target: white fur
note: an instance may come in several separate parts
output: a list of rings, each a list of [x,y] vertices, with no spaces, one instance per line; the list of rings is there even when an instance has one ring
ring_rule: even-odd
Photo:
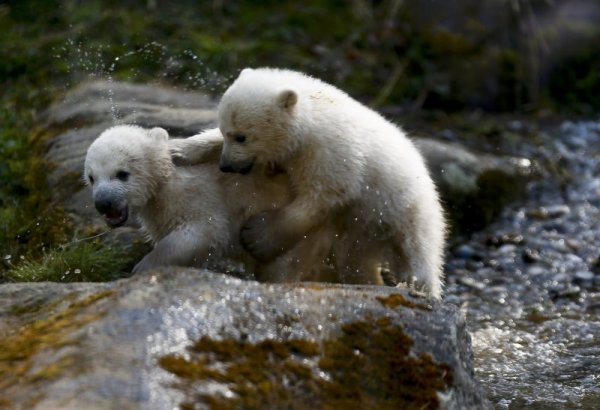
[[[270,247],[269,241],[290,244],[299,237],[332,218],[341,221],[346,240],[339,241],[335,255],[339,267],[345,269],[350,281],[372,282],[376,265],[387,264],[394,273],[409,281],[413,278],[435,297],[441,297],[443,253],[445,238],[445,221],[436,189],[421,155],[402,130],[335,87],[300,73],[287,70],[262,68],[244,70],[223,96],[219,109],[219,126],[225,138],[221,162],[238,169],[251,163],[257,166],[272,163],[283,165],[290,176],[295,199],[268,222],[272,226],[266,226],[256,219],[249,221],[246,233],[249,249],[257,255],[272,256],[278,253]],[[238,136],[245,136],[244,143],[236,142]]]
[[[280,207],[289,201],[289,181],[285,173],[270,176],[260,172],[249,176],[220,173],[215,159],[199,165],[184,167],[175,167],[171,160],[167,131],[157,127],[149,131],[136,126],[122,125],[105,130],[89,147],[86,158],[84,176],[88,182],[93,178],[93,195],[95,200],[100,197],[111,199],[115,206],[124,207],[136,215],[145,231],[154,244],[154,249],[135,266],[134,273],[166,265],[199,266],[204,267],[224,256],[237,259],[250,264],[249,269],[257,268],[255,262],[241,247],[238,240],[241,222],[258,212]],[[308,254],[305,249],[297,248],[298,252],[287,255],[263,273],[265,280],[282,281],[298,279],[298,275],[324,258],[330,244],[325,240],[319,253],[311,249],[312,260],[302,260],[308,265],[300,265],[298,261]],[[217,146],[220,152],[222,138],[218,128],[187,139],[195,141],[197,153],[202,156],[202,148],[209,152]],[[126,171],[130,174],[126,181],[119,180],[116,176],[119,171]],[[174,151],[182,143],[178,140],[172,140]],[[294,269],[294,272],[286,272],[285,268]]]

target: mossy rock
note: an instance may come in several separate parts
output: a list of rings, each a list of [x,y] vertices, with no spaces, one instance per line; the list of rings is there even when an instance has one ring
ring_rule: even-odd
[[[194,269],[170,269],[159,272],[150,272],[108,284],[0,284],[0,315],[9,326],[2,327],[0,363],[2,397],[9,408],[151,408],[155,409],[188,408],[230,409],[301,408],[401,408],[483,409],[489,406],[473,374],[471,346],[464,319],[456,308],[412,294],[407,290],[373,286],[317,285],[304,284],[266,285]]]

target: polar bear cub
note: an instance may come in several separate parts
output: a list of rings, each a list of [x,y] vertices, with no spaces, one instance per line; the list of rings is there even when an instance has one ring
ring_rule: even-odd
[[[422,156],[402,130],[333,86],[298,72],[278,69],[244,69],[224,94],[219,106],[219,126],[224,138],[220,167],[222,171],[246,174],[267,164],[278,163],[289,175],[295,198],[282,208],[267,211],[250,218],[242,228],[241,238],[244,245],[258,260],[269,261],[292,247],[303,237],[328,221],[334,220],[341,224],[345,240],[339,241],[335,256],[338,268],[345,269],[343,281],[377,283],[381,265],[387,265],[393,274],[424,289],[437,298],[441,296],[443,255],[445,239],[445,222],[438,194]]]
[[[298,277],[319,265],[331,246],[326,235],[321,242],[316,238],[317,247],[297,247],[287,256],[268,266],[261,266],[245,252],[239,243],[239,230],[243,221],[256,213],[285,205],[290,197],[288,176],[282,173],[271,175],[265,172],[256,172],[250,178],[223,174],[218,170],[217,159],[223,143],[219,129],[209,130],[191,138],[195,141],[196,155],[205,156],[203,164],[186,167],[175,167],[171,158],[168,133],[162,128],[144,129],[136,126],[122,125],[107,129],[92,143],[87,152],[84,169],[84,178],[92,187],[94,204],[109,225],[115,227],[124,224],[132,213],[138,217],[143,229],[154,244],[154,248],[134,268],[134,273],[166,265],[205,267],[225,256],[245,263],[248,269],[257,271],[262,280],[285,281],[305,278]]]

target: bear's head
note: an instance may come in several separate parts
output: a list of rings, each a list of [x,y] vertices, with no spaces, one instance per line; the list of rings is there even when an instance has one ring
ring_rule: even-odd
[[[86,156],[84,170],[84,182],[92,187],[94,205],[99,213],[103,215],[107,224],[112,227],[121,226],[127,221],[130,207],[135,208],[143,207],[154,196],[161,185],[170,175],[174,169],[168,149],[168,132],[160,127],[147,130],[136,126],[120,125],[111,128],[103,132],[89,147]]]
[[[235,172],[245,174],[251,171],[255,164],[266,165],[285,162],[288,157],[293,154],[295,143],[289,137],[289,130],[292,126],[299,96],[295,89],[286,84],[281,84],[271,81],[270,76],[263,70],[245,69],[224,94],[219,105],[219,126],[224,137],[224,143],[220,163],[220,169],[225,172]]]

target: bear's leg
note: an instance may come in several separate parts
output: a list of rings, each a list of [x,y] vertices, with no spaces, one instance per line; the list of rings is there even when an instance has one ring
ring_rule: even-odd
[[[326,265],[325,261],[331,251],[332,241],[334,234],[333,229],[329,226],[324,226],[309,234],[298,242],[291,250],[277,258],[276,260],[268,264],[264,264],[257,268],[256,275],[258,280],[270,282],[292,282],[306,280],[329,281],[338,281],[333,276],[333,270]]]
[[[196,165],[210,162],[217,163],[220,157],[223,145],[223,138],[219,128],[205,131],[200,134],[185,138],[173,138],[168,141],[170,154],[174,164],[183,166],[188,165]]]
[[[395,239],[392,245],[393,253],[389,259],[390,269],[399,280],[413,286],[418,289],[423,289],[433,297],[437,299],[441,298],[442,288],[442,278],[440,249],[436,246],[435,241],[429,243],[421,238],[419,240],[402,236]]]
[[[214,234],[217,230],[211,227],[193,226],[183,226],[171,232],[159,241],[155,245],[153,250],[146,255],[133,269],[133,273],[154,269],[160,266],[192,266],[197,267],[205,265],[211,257],[215,248],[219,248],[224,238],[216,238]]]
[[[335,264],[342,283],[355,284],[370,284],[383,285],[383,280],[381,274],[382,248],[383,244],[379,241],[371,240],[366,240],[366,235],[362,237],[358,235],[344,238],[336,247],[335,254]]]
[[[270,262],[292,248],[301,240],[307,238],[311,231],[324,224],[330,214],[330,209],[320,206],[309,199],[303,200],[297,199],[283,208],[273,211],[262,212],[250,218],[243,224],[240,234],[241,243],[254,257],[263,262]]]

